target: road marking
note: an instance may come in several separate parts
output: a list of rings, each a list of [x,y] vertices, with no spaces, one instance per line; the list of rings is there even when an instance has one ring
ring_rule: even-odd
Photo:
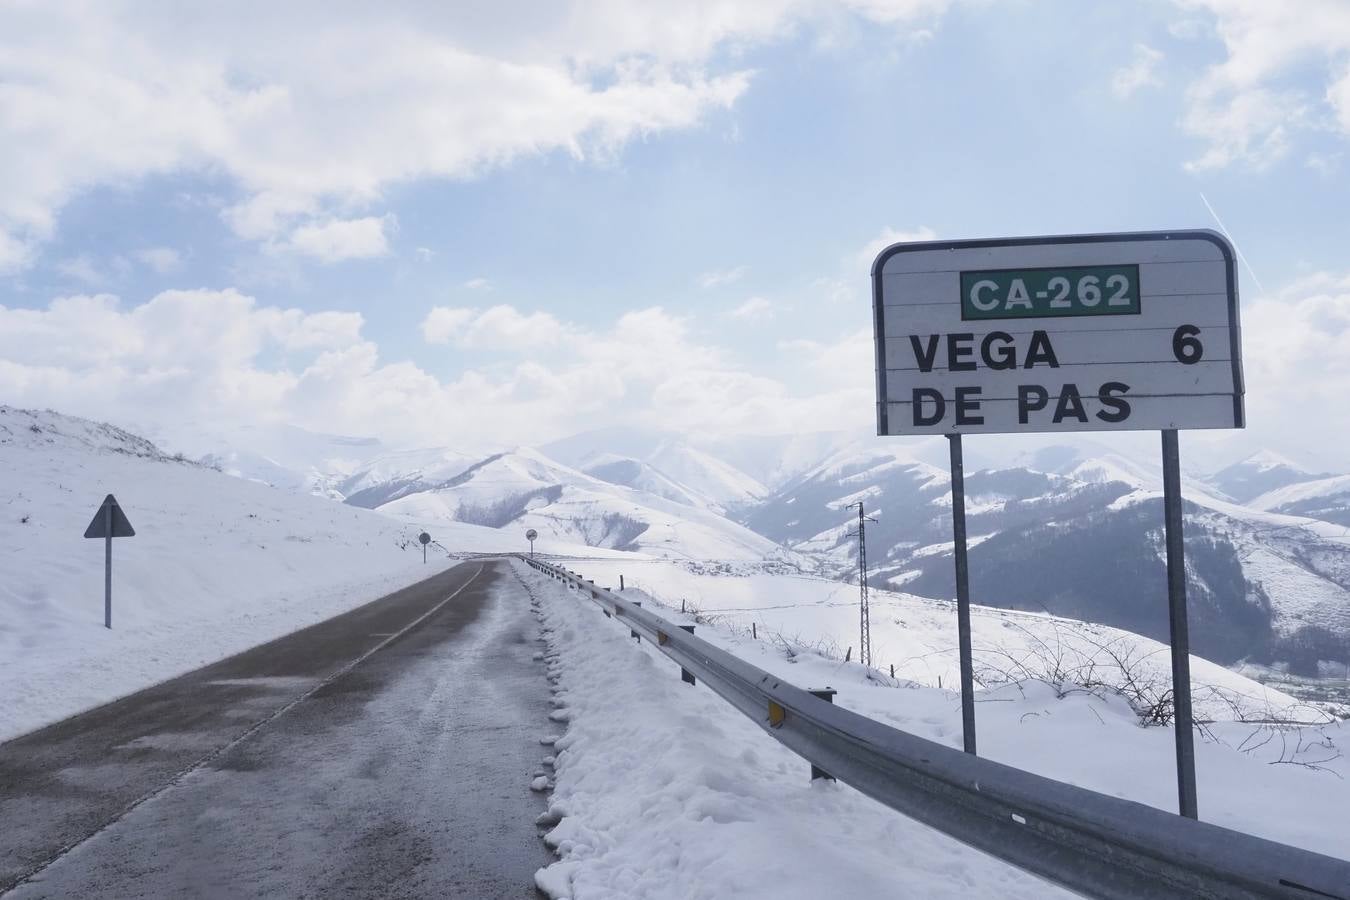
[[[259,731],[314,694],[349,672],[362,662],[415,628],[446,605],[471,585],[483,571],[484,565],[480,564],[472,576],[453,592],[421,615],[324,679],[249,728],[233,740],[208,753],[172,777],[168,781],[137,799],[91,833],[63,847],[41,863],[4,888],[0,896],[5,896],[25,884],[73,850],[95,837],[122,820],[141,805],[159,796],[177,785],[190,774],[241,744]]]

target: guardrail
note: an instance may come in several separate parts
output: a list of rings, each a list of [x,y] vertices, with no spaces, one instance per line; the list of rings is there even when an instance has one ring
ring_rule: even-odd
[[[722,650],[651,611],[564,568],[522,556],[531,567],[589,595],[606,614],[621,621],[704,684],[809,763],[895,810],[980,850],[1083,895],[1096,898],[1189,897],[1240,900],[1244,898],[1350,898],[1350,861],[1322,855],[1045,778],[908,734],[827,702]]]

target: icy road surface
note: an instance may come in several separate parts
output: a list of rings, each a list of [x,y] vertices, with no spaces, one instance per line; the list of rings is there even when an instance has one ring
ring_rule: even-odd
[[[0,892],[45,862],[51,862],[5,897],[199,897],[203,896],[532,897],[534,871],[552,860],[533,824],[543,804],[528,788],[539,767],[547,697],[541,664],[533,660],[537,627],[523,594],[500,562],[467,563],[356,611],[0,746]]]

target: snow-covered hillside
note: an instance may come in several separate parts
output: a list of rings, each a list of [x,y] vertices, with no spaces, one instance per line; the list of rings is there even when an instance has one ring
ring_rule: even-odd
[[[321,498],[276,489],[164,455],[151,442],[115,427],[52,413],[0,407],[0,698],[0,739],[20,733],[335,614],[426,576],[449,561],[441,548],[426,567],[414,538],[425,523],[441,547],[457,551],[517,550],[522,543],[496,531],[464,525],[402,521]],[[113,541],[113,630],[103,628],[104,542],[82,539],[84,531],[107,493],[115,494],[137,535]]]
[[[576,544],[691,559],[765,560],[791,557],[779,545],[711,511],[610,482],[560,464],[527,447],[495,455],[475,463],[453,479],[437,486],[408,492],[377,508],[383,513],[429,521],[457,521],[522,533],[531,527],[544,537]]]
[[[1251,508],[1315,519],[1344,526],[1350,529],[1350,475],[1341,475],[1295,483],[1260,495],[1248,503]]]
[[[859,588],[823,578],[692,566],[661,560],[588,559],[562,562],[602,585],[617,587],[621,573],[628,588],[642,591],[674,609],[682,608],[737,632],[750,632],[752,622],[763,639],[810,647],[840,658],[858,655]],[[972,604],[972,634],[977,678],[982,690],[1029,678],[1094,679],[1119,687],[1129,673],[1137,687],[1151,686],[1153,701],[1161,700],[1170,687],[1170,656],[1167,644],[1123,630],[1042,613],[1018,611]],[[873,668],[920,685],[950,688],[959,684],[955,603],[874,588],[870,593]],[[1279,713],[1314,720],[1324,717],[1283,694],[1200,657],[1191,658],[1197,716],[1214,719],[1263,718]]]
[[[1207,480],[1229,497],[1239,502],[1246,503],[1263,494],[1294,484],[1326,478],[1328,473],[1317,473],[1273,452],[1263,450],[1249,456],[1210,475]]]

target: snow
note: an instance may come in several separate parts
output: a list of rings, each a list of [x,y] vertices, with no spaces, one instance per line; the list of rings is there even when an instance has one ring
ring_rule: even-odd
[[[527,447],[489,458],[443,489],[412,493],[379,507],[381,512],[426,521],[470,520],[493,526],[501,524],[492,517],[499,514],[510,517],[509,526],[513,531],[535,528],[540,535],[558,541],[598,547],[634,550],[657,555],[697,559],[758,560],[792,556],[777,544],[710,510],[693,507],[599,479],[558,463]],[[510,508],[513,500],[522,501],[530,496],[522,515]]]
[[[807,764],[705,688],[681,683],[677,667],[648,644],[630,641],[625,626],[605,619],[589,600],[521,566],[520,571],[538,599],[548,642],[548,663],[555,690],[571,714],[565,734],[555,740],[555,772],[546,839],[561,859],[537,873],[536,884],[553,898],[820,897],[1059,897],[1067,894],[906,819],[841,784],[808,780]],[[1033,680],[987,693],[976,708],[981,755],[1084,787],[1170,810],[1176,809],[1173,736],[1168,728],[1142,728],[1130,708],[1115,697],[1059,691]],[[1200,815],[1207,821],[1331,855],[1350,857],[1343,811],[1350,806],[1350,766],[1334,752],[1347,738],[1344,724],[1272,733],[1256,725],[1227,722],[1212,724],[1196,746]],[[789,658],[778,644],[701,623],[697,634],[800,687],[838,689],[835,703],[955,749],[961,742],[959,701],[953,692],[868,677],[862,667],[799,649]]]
[[[1337,476],[1299,483],[1276,489],[1261,495],[1248,503],[1249,507],[1261,510],[1272,510],[1286,505],[1308,500],[1344,495],[1350,504],[1350,475]]]
[[[433,545],[430,564],[425,566],[414,536],[425,526],[440,546],[456,551],[517,550],[523,545],[517,536],[461,524],[402,521],[316,497],[279,490],[163,455],[152,443],[113,427],[52,413],[0,407],[0,693],[0,741],[332,616],[428,576],[447,563],[446,551]],[[113,629],[103,628],[104,542],[82,539],[83,532],[107,493],[114,493],[137,533],[113,542]],[[540,551],[578,552],[577,546],[545,541]]]
[[[754,622],[760,635],[819,649],[842,658],[850,647],[857,659],[859,618],[857,586],[810,576],[777,574],[749,569],[730,577],[669,562],[610,559],[563,561],[603,586],[617,587],[621,573],[627,588],[638,590],[675,609],[686,608],[746,634]],[[1061,669],[1091,670],[1096,677],[1115,682],[1124,678],[1112,656],[1125,656],[1133,661],[1141,681],[1161,689],[1170,683],[1170,652],[1165,644],[1124,630],[1045,614],[971,605],[976,677],[995,685],[1021,669],[1048,669],[1046,660],[1059,657]],[[888,674],[893,664],[896,677],[933,687],[959,684],[955,603],[874,588],[869,591],[873,667]],[[1278,711],[1302,719],[1321,719],[1321,714],[1280,691],[1262,685],[1209,660],[1191,656],[1196,716],[1226,721],[1240,715],[1264,718]],[[946,544],[924,549],[938,553]]]

